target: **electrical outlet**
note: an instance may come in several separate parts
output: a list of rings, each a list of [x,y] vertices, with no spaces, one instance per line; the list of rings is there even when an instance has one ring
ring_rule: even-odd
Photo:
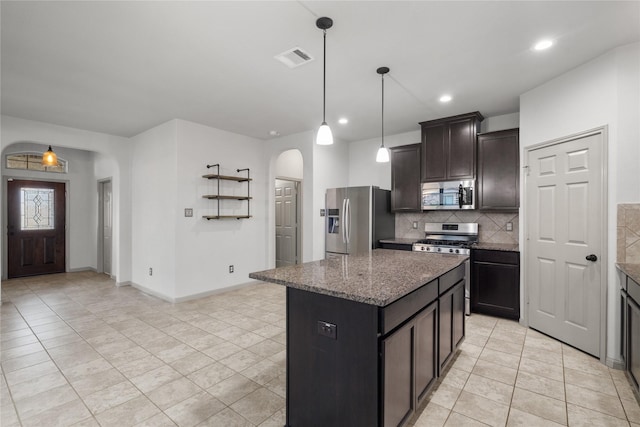
[[[153,274],[153,270],[150,266],[149,271],[149,276],[152,276]]]
[[[513,224],[512,222],[508,222],[507,224],[506,222],[506,231],[513,231]]]
[[[335,340],[337,339],[337,325],[322,321],[318,320],[317,323],[317,333],[322,336]]]
[[[187,217],[193,217],[193,208],[185,208],[184,211],[184,216]]]
[[[229,273],[234,273],[234,265],[229,265]]]
[[[416,221],[415,220],[412,224],[412,228],[415,229],[419,228],[418,227],[418,222]]]

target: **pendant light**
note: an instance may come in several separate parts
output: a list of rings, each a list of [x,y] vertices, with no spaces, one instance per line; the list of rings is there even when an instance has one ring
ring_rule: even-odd
[[[382,109],[381,132],[381,145],[378,150],[376,158],[376,162],[380,163],[384,163],[389,162],[389,151],[384,145],[384,75],[390,71],[388,67],[381,67],[377,69],[377,73],[381,75],[382,89]]]
[[[327,123],[325,118],[326,104],[326,30],[332,27],[333,23],[333,19],[326,17],[322,17],[316,20],[316,26],[323,31],[323,44],[324,42],[323,51],[323,120],[317,134],[316,141],[317,145],[329,145],[333,144],[333,138],[331,130]]]
[[[53,151],[51,146],[50,144],[47,151],[43,153],[42,158],[42,165],[49,166],[57,166],[58,162],[57,160],[57,156]]]

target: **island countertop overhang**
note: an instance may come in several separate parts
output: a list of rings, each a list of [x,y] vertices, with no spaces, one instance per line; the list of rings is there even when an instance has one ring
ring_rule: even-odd
[[[417,253],[382,249],[376,249],[367,254],[339,256],[313,262],[250,273],[250,278],[282,285],[293,288],[383,307],[388,305],[457,267],[467,260],[468,256]]]

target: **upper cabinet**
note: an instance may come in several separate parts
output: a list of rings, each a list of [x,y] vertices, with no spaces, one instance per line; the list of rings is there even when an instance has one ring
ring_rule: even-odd
[[[391,172],[391,208],[392,212],[415,212],[421,210],[421,189],[420,182],[421,158],[420,154],[421,150],[421,143],[394,147],[390,148]]]
[[[422,167],[421,182],[432,182],[467,179],[475,179],[476,149],[476,138],[483,116],[478,112],[466,114],[429,121],[421,122],[422,134],[422,156],[421,161]]]
[[[511,129],[478,135],[477,160],[478,175],[477,180],[477,209],[499,211],[513,211],[519,209],[519,129]]]

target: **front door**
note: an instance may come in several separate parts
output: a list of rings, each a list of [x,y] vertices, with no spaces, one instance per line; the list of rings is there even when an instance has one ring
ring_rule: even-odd
[[[65,183],[19,180],[10,180],[7,187],[8,231],[8,278],[65,272]]]
[[[298,259],[298,241],[297,189],[298,183],[294,181],[276,179],[275,191],[276,213],[276,267],[292,265],[296,264]]]
[[[598,131],[528,151],[528,170],[526,178],[526,280],[529,298],[529,326],[597,357],[601,356],[603,281],[601,276],[602,262],[600,258],[605,252],[602,234],[604,213],[606,206],[602,191],[604,182],[603,163],[603,134]]]

